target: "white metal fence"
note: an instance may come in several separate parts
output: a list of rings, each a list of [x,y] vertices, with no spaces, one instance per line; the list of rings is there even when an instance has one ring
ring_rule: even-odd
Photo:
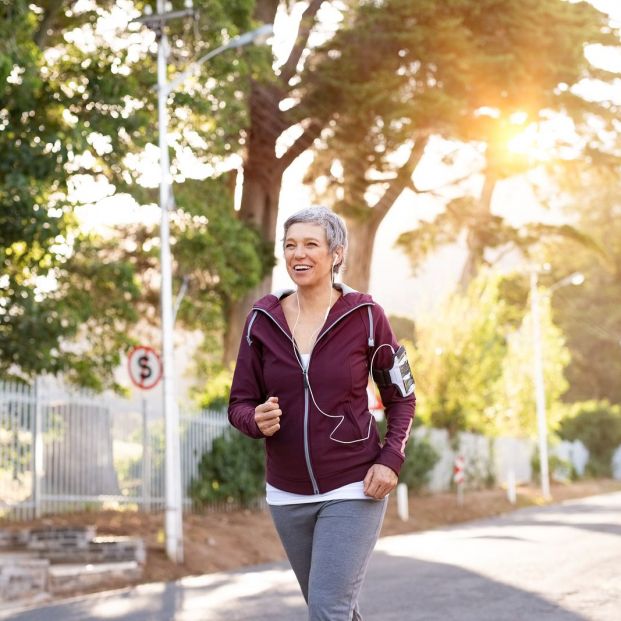
[[[40,515],[89,508],[113,508],[124,506],[155,511],[164,509],[164,424],[161,412],[141,399],[132,401],[109,394],[103,396],[68,390],[55,382],[39,380],[34,387],[0,382],[0,517],[26,519]],[[412,433],[429,440],[441,458],[430,474],[429,488],[435,492],[450,488],[455,455],[459,452],[466,460],[466,480],[473,485],[483,483],[490,475],[499,483],[508,481],[509,472],[516,481],[531,480],[531,457],[535,447],[533,441],[511,438],[497,438],[493,440],[472,434],[460,434],[458,447],[453,446],[445,430],[420,428]],[[196,476],[201,456],[211,448],[212,442],[228,428],[226,413],[219,411],[182,411],[180,415],[180,439],[184,509],[192,509],[192,502],[187,493],[190,482]],[[559,444],[551,450],[582,475],[589,453],[579,442]],[[614,476],[621,479],[621,446],[613,459]]]
[[[56,385],[38,381],[33,387],[12,383],[0,383],[0,516],[24,519],[48,513],[94,507],[102,508],[128,505],[147,510],[160,510],[164,508],[164,426],[160,412],[149,411],[145,400],[127,400],[114,395],[94,395],[81,391],[71,391]],[[185,509],[191,508],[191,501],[187,494],[188,486],[195,475],[202,455],[228,426],[225,412],[216,411],[182,412],[180,416],[180,433],[182,476]]]

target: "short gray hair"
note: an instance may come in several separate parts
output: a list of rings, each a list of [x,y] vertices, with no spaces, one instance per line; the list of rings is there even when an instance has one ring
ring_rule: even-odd
[[[347,230],[346,225],[343,219],[325,206],[312,206],[296,212],[287,219],[284,224],[284,239],[286,237],[288,230],[292,225],[300,223],[306,223],[318,225],[324,229],[329,250],[332,254],[341,246],[343,250],[343,257],[340,263],[334,267],[334,272],[337,273],[344,263],[348,244],[347,237]]]

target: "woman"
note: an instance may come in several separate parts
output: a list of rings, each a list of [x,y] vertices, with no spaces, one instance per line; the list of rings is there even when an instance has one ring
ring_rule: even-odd
[[[357,602],[367,565],[381,528],[389,492],[395,488],[411,426],[415,402],[413,387],[392,385],[389,372],[398,347],[383,310],[369,297],[334,281],[334,276],[343,265],[347,247],[347,233],[343,220],[326,208],[316,206],[296,213],[284,223],[284,254],[288,273],[297,289],[263,297],[254,306],[246,323],[233,380],[229,408],[229,421],[247,436],[266,439],[267,500],[277,530],[308,605],[310,621],[361,621]],[[366,386],[370,369],[382,378],[380,390],[389,426],[383,443],[368,408]]]

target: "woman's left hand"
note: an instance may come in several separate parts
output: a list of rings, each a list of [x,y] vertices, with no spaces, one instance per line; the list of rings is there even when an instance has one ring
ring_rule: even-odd
[[[385,497],[396,487],[398,480],[396,473],[389,467],[379,464],[374,464],[368,471],[364,479],[364,493],[368,496],[379,500]]]

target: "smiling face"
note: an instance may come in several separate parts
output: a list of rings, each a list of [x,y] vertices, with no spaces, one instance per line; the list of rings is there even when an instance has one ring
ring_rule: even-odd
[[[287,270],[291,278],[299,287],[312,286],[324,283],[331,278],[332,265],[335,253],[329,251],[325,230],[321,225],[308,223],[295,223],[287,230],[284,243],[284,253]]]

